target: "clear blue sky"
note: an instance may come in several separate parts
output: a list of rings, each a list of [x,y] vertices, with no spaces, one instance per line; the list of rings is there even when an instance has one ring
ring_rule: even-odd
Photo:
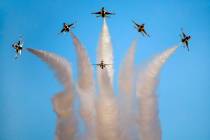
[[[163,135],[163,140],[210,140],[210,73],[210,13],[210,0],[190,0],[186,1],[178,0],[160,0],[158,3],[150,0],[65,0],[36,0],[32,1],[26,0],[1,0],[0,5],[0,92],[0,140],[34,140],[41,139],[50,140],[54,139],[56,117],[52,109],[51,99],[56,92],[62,90],[61,86],[55,79],[53,74],[45,64],[41,62],[35,57],[27,52],[23,52],[23,54],[19,60],[14,60],[14,51],[11,47],[12,42],[18,40],[18,36],[23,35],[24,37],[25,47],[29,47],[51,51],[63,56],[72,63],[74,75],[74,79],[76,79],[76,59],[74,47],[68,34],[64,35],[56,35],[60,30],[63,22],[69,22],[78,21],[74,31],[86,48],[92,62],[96,61],[96,49],[98,42],[102,24],[102,20],[94,17],[90,13],[99,9],[104,6],[117,14],[108,20],[108,24],[112,38],[115,58],[115,77],[118,74],[119,66],[132,40],[138,36],[132,25],[131,19],[146,23],[146,28],[151,35],[151,38],[145,38],[141,37],[138,45],[137,52],[136,63],[141,63],[167,48],[179,43],[179,35],[180,27],[192,35],[191,47],[189,52],[182,48],[178,48],[177,52],[173,56],[166,64],[160,76],[160,84],[158,88],[160,107],[160,116]]]

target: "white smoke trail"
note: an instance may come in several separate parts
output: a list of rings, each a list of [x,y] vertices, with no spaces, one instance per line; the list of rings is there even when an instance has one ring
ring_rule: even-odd
[[[134,77],[134,61],[136,48],[137,44],[137,40],[134,40],[131,45],[123,63],[120,68],[119,77],[119,87],[120,93],[124,93],[128,95],[132,93],[133,89]]]
[[[104,62],[110,64],[114,64],[113,57],[113,52],[112,47],[111,40],[108,28],[106,21],[106,20],[104,17],[103,24],[103,25],[100,39],[99,44],[97,56],[97,61],[100,62],[102,60],[104,60]],[[108,75],[110,79],[112,85],[113,81],[113,76],[114,72],[113,69],[113,65],[108,65],[110,66],[107,66]],[[98,76],[99,79],[102,76]],[[100,71],[98,74],[100,75]]]
[[[101,71],[100,91],[99,98],[97,104],[97,121],[98,139],[101,140],[119,140],[120,135],[119,124],[119,113],[118,108],[116,102],[116,98],[115,100],[114,94],[106,69],[102,70]]]
[[[99,68],[97,69],[97,73],[99,85],[100,95],[99,93],[99,98],[96,105],[97,119],[97,125],[98,139],[101,140],[116,140],[120,138],[119,119],[119,113],[114,94],[112,86],[113,80],[113,66],[112,68],[113,63],[113,57],[112,46],[107,24],[105,19],[104,18],[103,24],[98,50],[97,57],[97,61],[99,62],[104,59],[104,63],[108,64],[112,64],[108,66],[104,69]]]
[[[70,32],[72,39],[73,37],[73,42],[76,48],[76,50],[78,58],[79,75],[79,80],[77,90],[79,94],[81,103],[81,114],[84,119],[85,123],[87,127],[87,134],[85,135],[85,139],[90,140],[95,140],[96,138],[95,119],[96,115],[95,110],[95,88],[93,76],[93,70],[88,56],[85,49],[80,42],[76,36],[71,32]]]
[[[53,97],[53,101],[54,111],[56,112],[57,118],[56,140],[63,140],[74,139],[76,127],[73,109],[73,89],[71,77],[71,67],[69,63],[63,58],[55,54],[44,51],[27,48],[27,50],[38,57],[45,62],[55,71],[56,75],[56,76],[59,81],[64,87],[64,92],[59,93]]]
[[[121,117],[120,121],[121,129],[122,133],[121,140],[136,139],[134,134],[133,136],[134,130],[133,108],[132,106],[134,101],[132,97],[133,97],[134,81],[134,73],[135,73],[134,69],[134,65],[135,53],[137,44],[137,40],[134,40],[131,45],[127,54],[120,68],[119,77],[119,88],[120,94],[119,98],[120,108],[120,117]]]
[[[158,104],[156,94],[156,87],[158,83],[158,78],[160,71],[162,67],[171,55],[176,51],[177,47],[178,46],[171,48],[170,48],[154,58],[148,65],[144,70],[139,73],[139,78],[137,84],[137,96],[139,96],[140,101],[140,112],[139,116],[140,138],[142,140],[161,140],[161,131],[159,119],[158,114]]]
[[[70,90],[68,90],[57,94],[53,97],[53,101],[54,111],[56,112],[57,118],[56,135],[56,140],[67,140],[71,139],[71,140],[75,139],[76,133],[76,120],[75,115],[73,109],[73,102],[72,91]]]

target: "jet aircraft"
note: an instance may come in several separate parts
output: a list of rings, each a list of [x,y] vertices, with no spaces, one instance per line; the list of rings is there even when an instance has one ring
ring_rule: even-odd
[[[101,62],[97,64],[92,64],[98,66],[102,69],[104,69],[106,66],[111,65],[113,64],[105,64],[103,60],[101,60]]]
[[[92,14],[98,15],[95,17],[102,17],[103,18],[111,16],[109,15],[114,15],[115,13],[110,12],[104,9],[106,8],[102,7],[100,11],[91,13]]]
[[[21,52],[23,48],[23,43],[20,39],[19,41],[12,44],[12,47],[15,49],[16,53],[15,59],[17,59],[21,54]]]
[[[151,37],[149,35],[145,30],[145,24],[139,24],[134,21],[132,22],[136,25],[134,27],[136,28],[138,32],[142,33],[143,36],[146,36]]]
[[[73,27],[74,23],[69,24],[65,23],[63,23],[63,27],[61,31],[59,32],[61,33],[65,32],[69,32]]]
[[[182,33],[180,34],[181,42],[183,43],[184,47],[186,47],[189,52],[189,41],[191,38],[191,36],[190,35],[186,35],[181,28]]]

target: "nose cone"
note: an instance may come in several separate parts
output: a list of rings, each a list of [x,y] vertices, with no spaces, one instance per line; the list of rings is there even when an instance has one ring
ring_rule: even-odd
[[[66,24],[64,21],[63,26],[67,26],[67,22]]]

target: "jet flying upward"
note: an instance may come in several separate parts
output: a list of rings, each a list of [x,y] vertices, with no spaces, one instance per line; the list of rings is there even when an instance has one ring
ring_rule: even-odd
[[[102,17],[103,18],[111,16],[109,15],[113,15],[116,13],[112,13],[104,9],[106,8],[102,7],[100,11],[92,13],[90,14],[96,14],[97,16],[95,17]]]
[[[105,64],[103,60],[101,60],[101,62],[97,64],[92,64],[98,66],[102,69],[104,69],[106,66],[111,65],[113,64]]]

